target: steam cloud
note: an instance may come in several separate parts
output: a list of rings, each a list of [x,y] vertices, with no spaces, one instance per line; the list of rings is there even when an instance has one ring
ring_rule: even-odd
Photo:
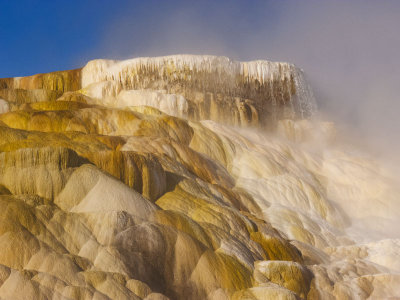
[[[136,10],[134,16],[128,8],[125,15],[120,14],[104,36],[103,52],[115,58],[174,54],[179,53],[223,55],[242,60],[264,59],[293,62],[305,70],[317,97],[321,111],[341,125],[353,131],[355,135],[363,136],[379,152],[390,155],[400,150],[400,120],[398,116],[400,109],[399,92],[400,66],[400,35],[397,31],[400,27],[400,2],[396,1],[268,1],[263,3],[256,1],[206,1],[196,2],[186,1],[174,6],[154,1],[150,1]],[[146,17],[138,18],[142,14]]]

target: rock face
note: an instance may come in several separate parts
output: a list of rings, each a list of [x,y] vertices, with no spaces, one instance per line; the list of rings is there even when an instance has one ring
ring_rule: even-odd
[[[56,100],[62,93],[77,91],[92,98],[89,100],[96,104],[119,108],[129,106],[147,105],[155,107],[166,113],[195,120],[210,119],[230,124],[245,126],[264,126],[284,117],[308,117],[317,109],[310,89],[304,78],[303,72],[292,64],[263,61],[239,62],[233,61],[226,57],[183,55],[151,58],[138,58],[124,61],[98,60],[90,61],[83,69],[50,73],[18,78],[0,79],[0,96],[13,103],[21,103]]]
[[[298,117],[307,117],[315,111],[315,103],[310,89],[305,80],[302,71],[293,65],[286,63],[279,63],[264,61],[239,62],[233,61],[225,57],[182,55],[152,58],[140,58],[124,61],[96,60],[88,63],[82,70],[82,84],[84,93],[98,99],[102,99],[117,96],[117,106],[124,98],[127,105],[132,98],[131,105],[138,105],[134,95],[116,96],[122,90],[138,90],[144,94],[135,96],[146,103],[158,108],[169,114],[170,110],[163,110],[163,104],[174,105],[175,113],[184,114],[191,120],[210,119],[236,125],[244,125],[263,126],[283,116]],[[164,100],[152,97],[147,94],[148,89],[162,91]],[[178,97],[179,105],[175,104],[171,97]]]
[[[400,296],[399,258],[400,244],[395,232],[390,232],[392,221],[398,220],[397,209],[398,189],[369,159],[336,147],[334,125],[328,122],[315,124],[307,119],[315,110],[315,101],[301,71],[291,64],[262,61],[236,62],[224,57],[183,55],[154,58],[139,58],[126,61],[95,60],[81,69],[17,78],[0,79],[0,250],[0,299],[361,299]],[[363,229],[380,238],[362,242]],[[316,140],[320,147],[311,147]]]

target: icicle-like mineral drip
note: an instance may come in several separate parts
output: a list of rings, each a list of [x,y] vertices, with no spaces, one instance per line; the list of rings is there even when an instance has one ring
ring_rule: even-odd
[[[235,97],[254,99],[259,107],[267,107],[270,103],[272,111],[277,111],[279,105],[294,110],[292,115],[302,118],[309,118],[316,110],[316,103],[311,89],[305,80],[303,72],[292,64],[280,62],[273,62],[261,60],[246,62],[233,61],[226,57],[203,55],[172,55],[174,56],[136,58],[123,61],[101,60],[90,61],[82,70],[82,87],[84,88],[94,83],[113,80],[117,82],[122,90],[153,88],[155,84],[157,89],[168,89],[171,85],[181,82],[184,90],[202,92],[221,93]],[[176,91],[169,91],[169,93],[176,93]]]

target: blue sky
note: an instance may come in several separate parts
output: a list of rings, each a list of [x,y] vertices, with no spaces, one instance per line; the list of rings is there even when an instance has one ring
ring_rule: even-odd
[[[90,59],[101,58],[123,59],[138,56],[148,56],[181,53],[225,55],[239,60],[264,59],[292,62],[304,69],[312,84],[321,108],[338,120],[345,120],[357,128],[361,128],[366,132],[375,132],[374,136],[394,140],[400,140],[400,106],[399,91],[400,69],[400,1],[394,0],[325,0],[233,0],[205,1],[149,0],[144,1],[124,0],[0,0],[0,77],[18,76],[81,67]]]
[[[24,0],[18,1],[0,0],[0,77],[24,75],[78,67],[85,63],[88,59],[104,55],[100,46],[108,25],[113,22],[121,15],[127,13],[126,7],[132,10],[133,6],[129,5],[129,1],[120,1],[120,5],[116,5],[111,1],[90,1],[32,0]]]
[[[67,0],[20,0],[16,1],[0,0],[0,77],[17,76],[80,67],[90,59],[107,57],[112,58],[123,58],[139,55],[158,55],[183,52],[224,54],[248,59],[240,40],[257,27],[262,27],[274,35],[275,24],[282,6],[270,1],[262,5],[263,11],[259,10],[260,6],[258,1],[139,1],[119,0],[115,1],[97,0]]]

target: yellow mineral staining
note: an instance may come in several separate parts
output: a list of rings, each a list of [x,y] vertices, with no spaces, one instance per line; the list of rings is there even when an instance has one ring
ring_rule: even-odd
[[[73,91],[77,90],[81,88],[81,69],[74,69],[76,70],[64,71],[53,72],[51,73],[39,74],[31,76],[16,78],[13,81],[13,85],[9,88],[18,89],[23,89],[27,90],[42,89],[46,90],[64,92]]]
[[[298,262],[302,262],[302,258],[300,252],[292,245],[282,238],[278,237],[268,236],[259,232],[251,232],[251,239],[260,244],[263,248],[267,255],[267,259],[274,260],[293,261]]]
[[[233,295],[232,300],[262,300],[266,299],[289,300],[297,300],[299,299],[297,295],[289,290],[278,285],[269,283],[271,284],[264,284],[260,286],[254,287],[244,290],[237,292]]]
[[[164,114],[159,110],[153,107],[149,106],[131,106],[126,109],[128,109],[132,111],[138,112],[143,114],[146,115],[160,116]]]
[[[360,299],[400,296],[399,261],[400,243],[394,239],[359,244],[349,238],[347,213],[357,217],[357,225],[352,234],[364,226],[368,215],[387,216],[387,208],[392,207],[398,194],[372,163],[341,150],[326,151],[312,143],[335,144],[335,131],[332,123],[318,123],[298,119],[311,113],[314,105],[299,70],[291,64],[260,61],[241,63],[222,57],[184,55],[158,58],[141,58],[122,62],[101,60],[90,62],[82,69],[0,80],[0,250],[0,299],[143,299],[152,300],[185,299]],[[344,210],[346,200],[354,212]],[[365,198],[370,205],[365,209]]]
[[[233,179],[221,165],[211,160],[205,156],[193,150],[189,147],[183,144],[177,143],[174,139],[158,138],[153,139],[145,138],[129,138],[126,144],[122,147],[121,151],[134,151],[148,153],[156,153],[164,158],[164,163],[167,163],[166,158],[170,158],[170,160],[179,162],[186,170],[207,182],[214,184],[222,183],[221,184],[230,188],[233,186]],[[173,162],[173,168],[179,167]],[[157,132],[164,134],[163,130]]]
[[[61,101],[78,102],[91,104],[92,100],[88,97],[78,91],[75,92],[67,92],[63,93],[60,97],[57,98],[57,101]]]
[[[212,131],[198,123],[191,123],[191,127],[194,128],[194,133],[193,137],[190,142],[190,147],[195,150],[206,155],[211,158],[218,161],[227,167],[231,163],[233,158],[233,154],[228,151],[220,137]]]
[[[254,276],[256,281],[261,284],[271,282],[277,284],[286,288],[294,292],[300,297],[304,299],[307,298],[308,293],[310,284],[312,277],[312,273],[298,263],[285,261],[259,261],[255,263],[255,267]]]
[[[199,241],[209,248],[213,247],[210,239],[200,224],[196,222],[185,214],[176,211],[170,210],[156,210],[152,218],[154,222],[165,225],[171,226],[188,234],[192,237]]]
[[[54,101],[63,94],[60,92],[41,89],[30,90],[18,89],[0,89],[0,97],[10,102],[13,106],[17,106],[28,103],[33,103],[49,101]]]
[[[78,110],[76,109],[91,107],[81,102],[67,101],[52,101],[50,102],[43,102],[29,103],[27,104],[22,106],[21,109],[26,110],[48,111],[69,110]]]
[[[190,192],[183,190],[179,184],[175,190],[164,195],[155,203],[164,209],[179,211],[190,217],[194,220],[198,222],[210,223],[229,232],[231,230],[239,234],[247,234],[247,228],[251,226],[250,222],[248,221],[236,211],[225,205],[219,205],[213,200],[199,198],[192,195]]]
[[[146,297],[150,294],[151,294],[151,289],[144,283],[140,281],[133,279],[131,279],[126,282],[126,287],[136,295],[142,299]]]
[[[49,293],[57,295],[71,292],[71,287],[80,285],[80,292],[74,290],[73,294],[80,297],[82,292],[89,296],[98,293],[113,298],[142,299],[124,285],[130,280],[128,276],[117,273],[94,271],[87,271],[94,266],[89,260],[77,255],[81,247],[91,239],[91,235],[84,224],[85,220],[71,214],[65,214],[57,208],[45,203],[39,199],[35,199],[25,196],[0,196],[0,203],[3,213],[0,220],[1,237],[0,242],[2,249],[0,256],[1,263],[12,269],[17,269],[22,271],[13,270],[11,275],[7,269],[1,268],[2,274],[2,286],[0,293],[1,297],[11,297],[24,298],[28,297],[35,298],[40,296],[43,289]],[[21,291],[15,290],[16,285],[21,287]],[[137,286],[146,286],[138,281]],[[15,256],[15,252],[20,254]],[[31,289],[32,285],[36,288]]]
[[[91,162],[93,162],[96,166],[119,179],[140,193],[148,199],[153,200],[153,201],[160,197],[166,190],[166,178],[165,173],[160,164],[157,158],[149,154],[143,155],[137,153],[124,151],[100,151],[102,152],[88,153],[83,155]]]
[[[212,291],[221,288],[230,294],[237,290],[243,289],[251,286],[251,271],[246,268],[235,259],[230,256],[223,254],[215,253],[211,251],[206,251],[201,257],[198,262],[195,269],[192,274],[191,279],[203,287],[205,291]]]
[[[54,148],[47,147],[43,148],[25,148],[10,152],[4,152],[0,153],[0,182],[9,190],[14,194],[25,194],[38,195],[47,199],[51,199],[60,192],[67,180],[73,168],[81,164],[84,160],[71,150],[63,148]],[[26,180],[34,176],[35,180]]]

